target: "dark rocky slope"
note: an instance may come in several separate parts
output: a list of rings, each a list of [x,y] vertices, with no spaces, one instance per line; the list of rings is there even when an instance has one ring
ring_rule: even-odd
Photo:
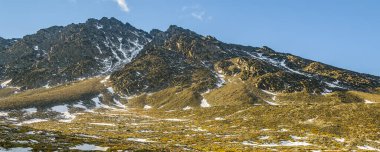
[[[305,91],[309,93],[321,93],[339,90],[349,90],[372,91],[380,85],[379,77],[363,74],[342,69],[292,55],[283,53],[276,52],[268,47],[261,48],[229,44],[224,43],[210,36],[205,37],[188,30],[175,26],[171,26],[167,31],[163,32],[154,29],[151,33],[154,38],[132,62],[128,64],[120,71],[113,73],[111,78],[117,90],[129,95],[157,91],[169,87],[180,86],[187,87],[195,83],[201,83],[200,80],[204,80],[200,91],[215,88],[218,82],[216,74],[217,70],[225,76],[236,77],[251,84],[260,89],[276,92],[296,92]],[[194,79],[194,73],[200,69],[207,71],[200,76],[201,78]]]
[[[25,88],[35,88],[47,85],[53,85],[70,81],[80,78],[93,76],[103,74],[108,74],[114,71],[130,61],[151,39],[149,34],[141,30],[135,28],[129,24],[125,24],[114,18],[103,18],[99,20],[89,19],[86,23],[76,24],[71,24],[64,27],[56,26],[40,30],[35,34],[26,36],[2,52],[6,57],[2,63],[3,69],[3,79],[12,79],[11,85],[20,86],[25,86]]]

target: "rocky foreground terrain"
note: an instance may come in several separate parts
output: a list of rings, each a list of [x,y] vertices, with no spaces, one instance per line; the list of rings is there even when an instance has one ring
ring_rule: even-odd
[[[204,36],[177,26],[170,26],[166,31],[154,30],[146,32],[112,18],[103,18],[99,20],[91,19],[84,23],[50,27],[19,39],[0,39],[0,147],[0,151],[30,151],[34,150],[55,151],[109,151],[120,150],[143,151],[332,151],[380,151],[380,77],[343,69],[290,54],[278,52],[266,46],[255,47],[224,43],[211,36]]]

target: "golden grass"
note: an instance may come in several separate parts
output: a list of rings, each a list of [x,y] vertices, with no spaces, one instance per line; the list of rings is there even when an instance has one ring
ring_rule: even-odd
[[[12,95],[13,93],[16,89],[14,88],[2,88],[4,89],[0,89],[0,98],[6,97]]]
[[[219,88],[212,90],[208,93],[204,95],[209,104],[213,106],[218,106],[235,105],[239,105],[254,104],[258,99],[242,81],[235,79],[231,79],[232,82],[227,83],[223,86]]]
[[[358,97],[364,100],[368,100],[374,102],[379,102],[380,104],[380,94],[373,94],[364,92],[354,91],[351,91],[347,92]]]
[[[191,87],[187,88],[172,87],[150,94],[144,94],[134,98],[128,100],[128,106],[130,107],[141,108],[147,105],[151,106],[155,108],[174,109],[178,109],[183,108],[187,106],[198,107],[200,103],[200,96],[197,92],[193,90],[195,88]]]
[[[65,134],[80,134],[95,135],[106,141],[110,139],[118,139],[119,144],[113,143],[115,150],[125,144],[123,140],[129,138],[137,138],[148,139],[154,141],[153,143],[134,143],[137,145],[145,145],[149,147],[160,147],[164,146],[170,149],[174,148],[178,148],[177,145],[184,145],[194,151],[266,151],[276,149],[280,151],[340,150],[347,149],[358,149],[355,147],[369,144],[375,147],[380,145],[369,141],[372,140],[378,140],[380,135],[376,134],[379,130],[380,105],[374,104],[369,105],[357,103],[349,104],[299,105],[267,106],[223,106],[207,108],[198,108],[191,110],[186,110],[169,111],[153,109],[152,110],[130,109],[123,111],[108,111],[100,113],[92,113],[80,115],[73,123],[46,122],[29,125],[35,129],[62,131]],[[311,146],[275,147],[263,147],[247,146],[241,143],[245,141],[253,141],[261,144],[272,143],[278,143],[282,141],[304,141],[313,145]],[[113,124],[116,126],[96,126],[88,123],[100,122]],[[291,136],[307,137],[305,139],[299,140],[292,139]],[[341,143],[335,140],[335,138],[342,138],[346,139],[345,143]],[[184,120],[175,122],[164,119],[176,118]],[[269,139],[259,140],[259,136],[269,136]],[[224,120],[215,120],[216,117],[224,118]],[[194,131],[198,129],[203,131]],[[150,132],[141,132],[142,130]]]
[[[101,78],[94,78],[90,79],[76,82],[47,89],[43,88],[39,89],[30,90],[17,94],[12,95],[4,98],[0,98],[0,109],[21,108],[27,107],[32,105],[35,106],[43,106],[49,104],[54,104],[58,103],[75,101],[80,99],[98,94],[104,89],[104,85],[99,82]]]

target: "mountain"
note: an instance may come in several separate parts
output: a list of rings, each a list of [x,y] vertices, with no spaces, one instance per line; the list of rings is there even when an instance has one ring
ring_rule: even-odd
[[[206,98],[202,95],[206,93],[210,94],[210,91],[221,90],[218,94],[232,95],[237,91],[244,94],[245,98],[237,99],[240,103],[248,101],[257,102],[266,98],[260,96],[255,89],[278,93],[288,93],[305,92],[309,94],[323,94],[330,93],[334,91],[355,90],[359,91],[372,92],[380,85],[380,78],[375,76],[355,72],[334,67],[329,65],[299,57],[291,54],[281,53],[275,51],[265,46],[261,48],[224,43],[211,36],[203,36],[189,30],[174,26],[170,26],[168,30],[164,32],[158,30],[154,30],[150,32],[153,38],[152,42],[146,45],[139,55],[130,63],[129,63],[121,70],[115,72],[110,76],[115,89],[121,93],[129,96],[150,93],[166,94],[159,97],[142,96],[135,102],[150,102],[157,107],[163,107],[176,104],[181,108],[191,105],[198,105]],[[226,81],[230,82],[235,80],[245,86],[241,90],[227,89]],[[215,103],[218,104],[230,104],[228,103]],[[210,98],[217,98],[213,96]]]
[[[5,39],[1,37],[0,38],[0,80],[4,79],[3,78],[4,73],[5,69],[4,65],[6,61],[8,58],[7,59],[7,54],[5,52],[6,48],[7,49],[15,43],[18,39]]]
[[[380,77],[343,69],[290,54],[278,52],[267,46],[255,47],[225,43],[211,36],[204,36],[187,29],[172,25],[165,31],[154,29],[148,33],[113,18],[103,18],[99,20],[91,19],[84,23],[50,27],[19,39],[0,39],[0,135],[0,151],[169,151],[321,151],[376,150],[380,149],[379,133],[380,129]]]
[[[129,24],[125,24],[114,18],[103,18],[99,20],[89,19],[86,23],[76,24],[71,24],[67,26],[56,26],[40,30],[35,34],[25,36],[14,44],[8,47],[3,51],[4,57],[2,67],[4,67],[3,74],[4,79],[12,79],[10,85],[19,86],[26,88],[36,88],[48,85],[54,85],[71,81],[81,78],[94,76],[104,74],[109,74],[121,67],[126,63],[130,62],[133,57],[137,55],[144,45],[148,43],[151,39],[149,34],[141,30],[137,29]]]

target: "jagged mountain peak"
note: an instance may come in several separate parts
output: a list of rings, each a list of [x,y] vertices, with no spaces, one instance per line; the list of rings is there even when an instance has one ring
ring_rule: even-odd
[[[111,78],[117,90],[130,95],[148,92],[153,92],[158,91],[176,86],[188,87],[192,88],[200,80],[206,80],[192,91],[199,93],[208,89],[213,89],[222,80],[216,76],[217,70],[221,74],[227,77],[239,79],[254,86],[259,89],[277,92],[289,93],[300,92],[304,92],[320,94],[329,93],[336,91],[353,90],[370,91],[379,86],[379,77],[370,76],[330,66],[326,66],[322,63],[302,58],[291,54],[278,52],[267,46],[259,47],[255,47],[224,43],[211,36],[203,36],[189,30],[171,24],[167,31],[152,30],[153,39],[152,42],[145,46],[143,52],[132,63],[127,65],[124,69],[113,74]],[[172,69],[166,72],[165,77],[152,79],[152,77],[159,77],[153,70],[164,71],[168,69]],[[144,63],[152,63],[153,59],[162,61],[166,64],[171,63],[175,63],[175,65],[154,64],[149,66]],[[202,76],[194,76],[193,73],[203,73]],[[139,73],[143,75],[137,77],[133,73]],[[137,83],[139,87],[135,87]]]
[[[29,88],[40,87],[48,84],[51,85],[62,83],[84,77],[88,77],[103,74],[108,74],[120,68],[125,64],[131,61],[147,43],[151,40],[151,36],[146,32],[133,27],[127,23],[125,24],[114,18],[103,18],[99,20],[95,19],[89,19],[86,23],[72,24],[65,26],[55,26],[39,30],[36,34],[28,35],[23,38],[6,50],[7,56],[7,60],[3,65],[5,73],[1,75],[7,79],[12,79],[11,85],[22,86]]]

